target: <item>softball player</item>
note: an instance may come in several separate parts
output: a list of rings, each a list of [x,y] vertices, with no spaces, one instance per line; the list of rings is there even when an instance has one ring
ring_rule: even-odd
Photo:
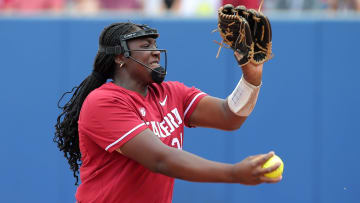
[[[206,127],[227,130],[234,130],[240,127],[255,106],[261,83],[263,64],[255,65],[250,63],[243,67],[243,76],[228,99],[215,98],[193,87],[188,87],[179,82],[163,82],[167,71],[167,65],[159,64],[161,52],[166,55],[166,50],[158,49],[156,43],[158,32],[148,26],[129,23],[115,23],[105,28],[100,36],[99,47],[92,73],[77,87],[71,99],[62,107],[63,111],[58,117],[54,141],[64,153],[78,183],[79,170],[81,181],[76,193],[76,198],[78,203],[101,202],[152,202],[171,202],[175,178],[191,181],[237,183],[248,185],[279,182],[281,178],[271,179],[262,175],[276,169],[279,165],[265,169],[261,167],[274,153],[261,154],[249,157],[236,164],[221,163],[208,160],[182,150],[183,144],[184,127]],[[238,60],[240,55],[235,54]]]

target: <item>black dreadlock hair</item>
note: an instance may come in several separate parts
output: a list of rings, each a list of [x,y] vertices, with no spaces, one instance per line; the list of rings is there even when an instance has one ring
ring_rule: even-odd
[[[114,76],[116,65],[114,61],[116,55],[112,54],[97,53],[93,67],[93,72],[86,79],[82,81],[80,85],[73,88],[71,92],[67,92],[63,94],[59,101],[58,106],[62,111],[62,112],[57,119],[55,135],[53,139],[60,151],[63,151],[64,155],[68,162],[76,180],[74,185],[78,185],[79,177],[78,179],[79,169],[82,163],[81,162],[81,155],[79,146],[78,127],[78,121],[81,107],[85,99],[90,92],[105,83],[108,78],[113,78]],[[120,40],[119,36],[130,33],[135,31],[138,26],[141,30],[144,26],[129,22],[127,23],[115,23],[104,28],[99,38],[99,44],[103,46],[113,46],[120,45]],[[65,95],[74,92],[68,103],[61,107],[59,104]]]

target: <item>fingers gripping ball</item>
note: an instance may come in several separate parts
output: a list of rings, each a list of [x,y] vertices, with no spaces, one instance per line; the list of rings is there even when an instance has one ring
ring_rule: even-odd
[[[270,167],[279,162],[281,164],[276,170],[269,173],[264,174],[264,176],[271,178],[276,178],[281,176],[283,172],[284,166],[283,162],[280,157],[276,156],[278,155],[274,155],[261,167],[266,168]]]
[[[245,65],[250,61],[253,56],[254,52],[254,46],[252,38],[249,24],[244,17],[238,15],[231,4],[227,4],[218,10],[218,31],[219,31],[224,43],[232,49],[237,52],[241,55],[241,59],[238,61],[239,65]]]

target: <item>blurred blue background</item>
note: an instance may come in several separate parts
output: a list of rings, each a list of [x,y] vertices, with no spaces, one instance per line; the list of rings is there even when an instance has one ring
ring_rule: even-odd
[[[241,129],[231,132],[199,128],[185,130],[184,149],[211,160],[232,163],[238,162],[248,156],[273,150],[283,159],[285,166],[282,183],[249,187],[235,184],[196,183],[176,180],[173,203],[194,202],[258,203],[262,202],[295,203],[360,203],[360,147],[360,131],[359,116],[360,91],[359,76],[360,18],[280,17],[274,15],[271,19],[273,30],[273,48],[274,58],[265,64],[262,87],[256,108]],[[56,119],[59,113],[57,102],[62,94],[81,82],[91,72],[93,62],[98,46],[98,37],[103,28],[111,23],[130,19],[113,17],[99,18],[45,18],[1,17],[0,22],[0,55],[1,77],[0,121],[1,125],[0,162],[0,203],[21,203],[25,202],[52,203],[74,202],[75,180],[63,155],[52,141]],[[161,35],[158,41],[158,47],[168,49],[168,80],[178,80],[189,86],[195,86],[211,95],[223,98],[230,94],[241,76],[241,70],[237,66],[230,49],[223,49],[219,58],[215,58],[219,46],[213,40],[220,41],[219,34],[210,32],[217,27],[217,19],[129,18],[134,22],[147,24],[158,29]]]

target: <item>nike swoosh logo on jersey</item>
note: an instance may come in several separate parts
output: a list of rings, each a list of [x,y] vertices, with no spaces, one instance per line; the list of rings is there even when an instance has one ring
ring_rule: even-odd
[[[167,98],[167,94],[165,98],[161,103],[161,101],[159,102],[161,106],[165,106]]]

